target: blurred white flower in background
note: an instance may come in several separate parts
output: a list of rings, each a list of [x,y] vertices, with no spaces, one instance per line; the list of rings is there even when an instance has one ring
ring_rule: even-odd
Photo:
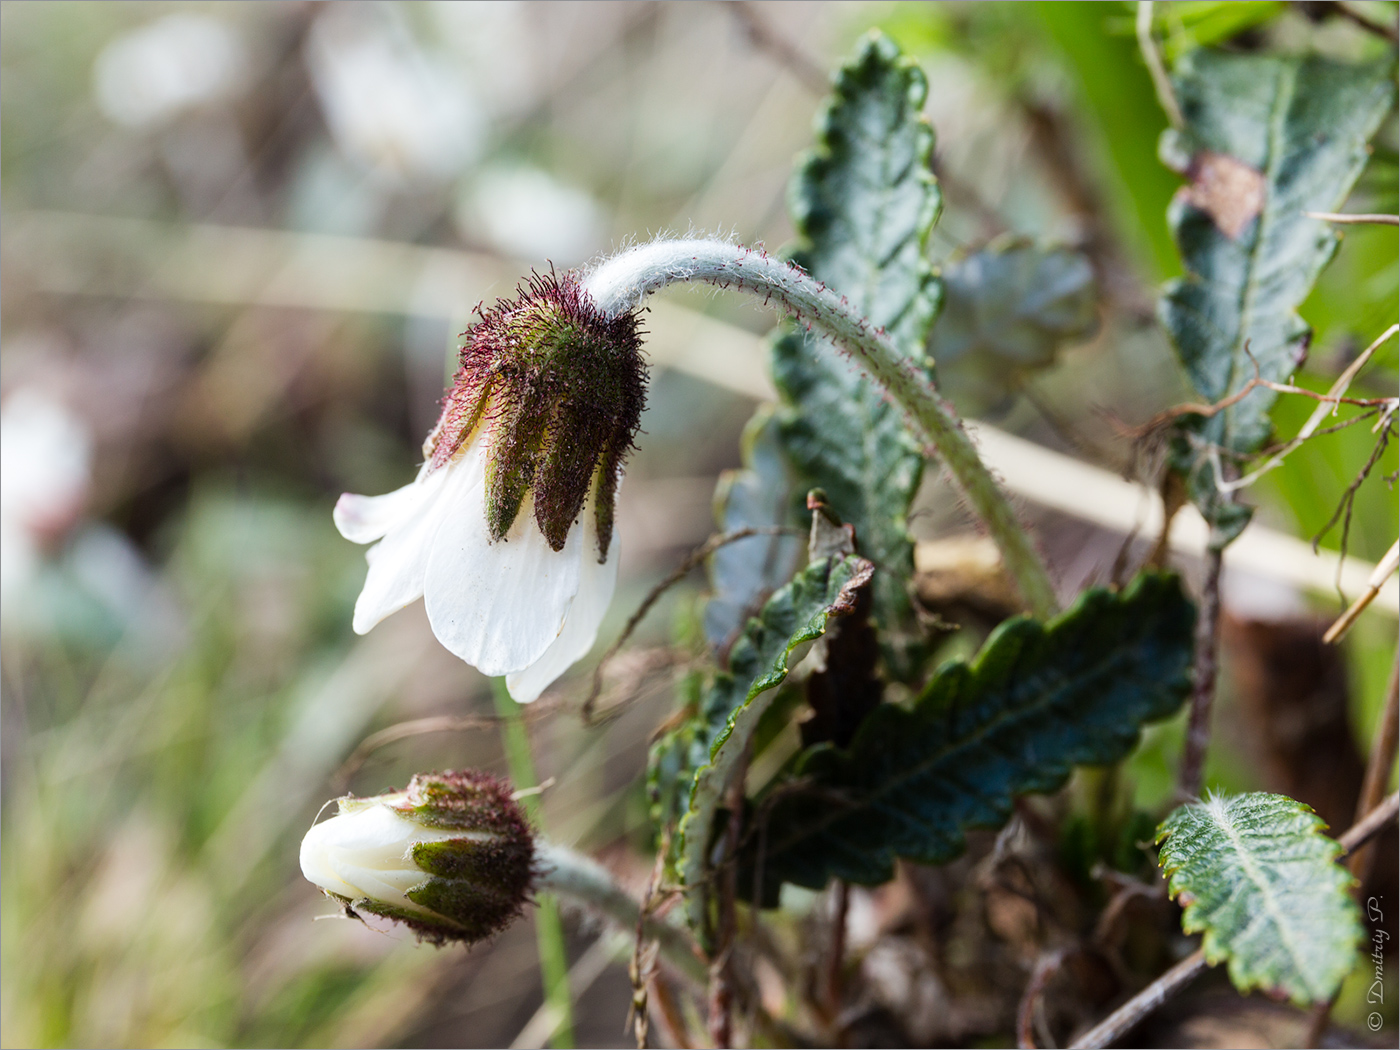
[[[392,184],[419,179],[449,180],[479,155],[486,128],[481,106],[469,84],[444,59],[428,55],[415,43],[397,8],[383,5],[329,4],[313,25],[306,47],[306,61],[316,93],[336,144],[346,156]]]
[[[94,65],[94,90],[98,106],[108,118],[126,127],[139,128],[159,124],[182,112],[235,96],[246,83],[249,64],[246,48],[233,28],[219,19],[201,14],[176,12],[114,39],[101,51]]]
[[[441,0],[426,6],[425,13],[432,18],[434,34],[451,51],[492,114],[508,115],[521,113],[536,103],[540,86],[537,66],[542,58],[538,34],[531,26],[526,6],[516,0]]]
[[[546,172],[529,166],[498,166],[485,169],[467,185],[459,199],[455,217],[460,231],[470,239],[482,238],[503,255],[529,261],[548,260],[564,268],[583,262],[604,247],[605,228],[601,208],[587,192],[560,182]]]
[[[36,572],[43,551],[61,539],[81,517],[89,490],[93,440],[84,422],[59,401],[35,387],[23,387],[10,394],[0,406],[0,605],[8,607]]]

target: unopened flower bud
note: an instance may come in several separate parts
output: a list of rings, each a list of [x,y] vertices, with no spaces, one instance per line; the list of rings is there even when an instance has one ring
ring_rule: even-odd
[[[497,933],[519,915],[536,879],[534,837],[521,808],[512,798],[507,785],[488,774],[469,770],[415,775],[405,790],[364,798],[342,797],[337,815],[312,827],[301,844],[300,861],[304,876],[354,912],[366,912],[405,923],[422,938],[441,943],[451,940],[473,943]]]

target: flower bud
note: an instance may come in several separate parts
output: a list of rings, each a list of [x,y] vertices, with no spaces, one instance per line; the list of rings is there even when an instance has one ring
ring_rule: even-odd
[[[500,931],[519,915],[536,882],[534,838],[521,808],[512,798],[507,785],[486,773],[468,770],[415,775],[405,790],[366,798],[347,797],[338,800],[339,814],[312,827],[301,844],[300,861],[304,876],[354,912],[366,912],[402,922],[423,938],[439,944],[451,940],[473,943]]]
[[[489,432],[486,469],[486,510],[491,539],[499,542],[510,530],[528,495],[532,496],[535,521],[553,551],[563,550],[570,529],[593,493],[598,561],[606,559],[612,533],[615,495],[626,454],[631,448],[645,403],[646,375],[641,353],[637,314],[630,311],[607,317],[597,309],[573,272],[559,277],[552,273],[532,277],[514,300],[499,300],[467,334],[453,388],[444,403],[444,413],[423,449],[435,468],[446,464],[482,426]]]

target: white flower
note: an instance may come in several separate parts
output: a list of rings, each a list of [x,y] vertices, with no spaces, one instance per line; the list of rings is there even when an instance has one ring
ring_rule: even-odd
[[[91,480],[92,438],[86,423],[63,404],[34,387],[22,387],[6,398],[0,413],[0,503],[0,603],[9,608],[39,567],[42,552],[76,523],[84,509]]]
[[[422,595],[434,634],[450,651],[488,675],[504,675],[515,700],[529,703],[592,647],[615,588],[617,563],[612,510],[625,456],[639,421],[646,388],[633,314],[601,318],[571,276],[536,278],[516,301],[498,303],[468,334],[456,383],[424,451],[429,458],[411,484],[378,498],[344,494],[333,517],[343,537],[370,544],[368,577],[356,605],[352,627],[360,634]]]
[[[305,878],[350,907],[405,923],[426,938],[474,941],[493,934],[518,915],[535,882],[535,850],[533,833],[505,784],[482,772],[466,771],[416,775],[405,790],[367,798],[338,799],[339,814],[310,828],[301,845],[300,864]]]
[[[572,528],[563,551],[553,552],[535,522],[529,500],[502,542],[491,541],[485,511],[486,440],[481,434],[447,464],[434,470],[430,460],[411,484],[378,498],[345,493],[337,503],[333,518],[343,537],[360,544],[380,540],[368,551],[369,573],[354,610],[353,629],[362,635],[387,616],[423,596],[433,633],[448,650],[489,676],[506,675],[509,692],[520,703],[530,703],[592,647],[615,587],[617,563],[615,538],[602,565],[597,560],[597,530],[588,506],[581,527]]]
[[[231,97],[247,81],[248,57],[242,41],[228,24],[212,16],[178,11],[115,39],[104,48],[94,64],[94,89],[99,107],[112,121],[134,128],[160,124],[181,112]]]

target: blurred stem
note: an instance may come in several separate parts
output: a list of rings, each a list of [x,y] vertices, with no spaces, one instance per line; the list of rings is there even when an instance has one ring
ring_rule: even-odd
[[[1400,737],[1400,652],[1392,666],[1385,699],[1373,742],[1365,777],[1358,801],[1355,818],[1358,822],[1382,803],[1389,783]],[[1374,850],[1369,844],[1357,849],[1349,861],[1350,870],[1362,886],[1368,881]]]
[[[797,321],[820,330],[847,352],[873,381],[904,409],[918,436],[938,453],[999,548],[1004,563],[1030,609],[1041,619],[1051,618],[1059,608],[1048,573],[1005,496],[982,461],[959,419],[939,396],[920,360],[901,353],[882,328],[874,327],[845,298],[788,263],[749,248],[717,240],[663,240],[629,249],[602,263],[583,279],[583,287],[600,311],[611,317],[638,306],[646,296],[670,284],[694,282],[747,291],[786,309]]]
[[[574,1047],[574,1037],[570,990],[568,982],[568,964],[557,897],[551,893],[538,893],[535,920],[538,950],[545,998],[561,1020],[550,1045],[557,1048]],[[503,677],[491,681],[496,710],[501,719],[502,739],[512,780],[518,792],[536,787],[537,783],[528,734],[520,712],[520,707],[509,694]],[[526,795],[519,800],[536,832],[542,831],[540,796],[535,793]]]
[[[1205,757],[1211,734],[1211,720],[1218,668],[1220,601],[1220,581],[1222,566],[1222,549],[1212,546],[1207,552],[1206,576],[1201,595],[1195,639],[1194,678],[1190,712],[1180,769],[1178,794],[1184,799],[1194,799],[1200,795],[1203,786]]]

